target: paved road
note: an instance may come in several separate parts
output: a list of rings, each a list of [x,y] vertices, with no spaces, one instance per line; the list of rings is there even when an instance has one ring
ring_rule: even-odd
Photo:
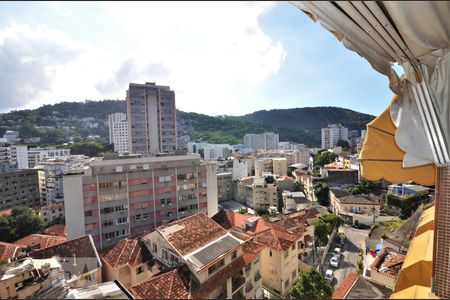
[[[338,268],[336,268],[329,266],[330,259],[332,258],[332,251],[338,246],[336,243],[337,239],[334,240],[332,245],[331,245],[324,262],[324,271],[330,269],[334,271],[334,277],[333,286],[338,287],[342,280],[346,277],[348,273],[352,272],[356,272],[356,262],[359,256],[359,248],[364,240],[368,235],[369,230],[356,229],[349,226],[345,225],[344,233],[346,237],[346,240],[344,246],[341,250],[343,254],[342,255],[339,263]]]

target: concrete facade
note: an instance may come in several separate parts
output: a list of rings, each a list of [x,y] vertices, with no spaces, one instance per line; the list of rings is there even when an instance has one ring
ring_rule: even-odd
[[[24,170],[20,170],[5,172],[0,172],[0,210],[10,209],[17,206],[36,207],[41,205],[45,196],[45,178],[44,174],[41,170],[33,169],[28,169]]]

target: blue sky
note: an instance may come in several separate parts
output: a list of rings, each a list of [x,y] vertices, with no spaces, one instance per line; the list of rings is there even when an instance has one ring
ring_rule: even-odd
[[[14,109],[33,108],[62,101],[76,101],[108,99],[123,99],[129,82],[155,81],[164,85],[170,85],[176,92],[177,107],[182,110],[215,115],[240,115],[258,110],[312,106],[338,106],[376,115],[382,112],[389,102],[391,95],[386,77],[373,70],[368,62],[355,53],[348,50],[330,33],[292,5],[282,2],[255,2],[249,3],[227,2],[206,3],[150,2],[128,3],[106,2],[81,3],[71,2],[20,3],[16,2],[0,2],[0,70],[0,113]]]

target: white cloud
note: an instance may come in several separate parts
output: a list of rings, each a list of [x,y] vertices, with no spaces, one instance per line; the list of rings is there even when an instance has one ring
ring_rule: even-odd
[[[59,32],[54,29],[27,29],[28,35],[16,36],[18,43],[28,45],[28,52],[38,59],[44,55],[42,49],[46,47],[53,59],[44,60],[40,64],[43,81],[37,83],[22,81],[20,86],[31,91],[24,96],[18,88],[11,92],[23,98],[22,104],[28,104],[32,106],[58,101],[80,101],[86,99],[123,98],[129,82],[155,81],[164,85],[169,85],[176,91],[178,108],[212,114],[232,113],[224,107],[219,110],[218,103],[225,103],[229,106],[239,105],[242,100],[234,94],[237,86],[247,89],[256,89],[271,75],[277,73],[285,57],[285,51],[282,44],[273,40],[262,31],[258,22],[258,18],[272,9],[274,2],[151,2],[123,3],[99,3],[100,8],[90,20],[88,16],[76,16],[76,11],[67,9],[62,5],[58,5],[58,10],[79,18],[83,17],[88,24],[96,18],[96,25],[101,21],[102,27],[91,26],[92,34],[101,37],[107,31],[113,31],[117,43],[124,43],[122,47],[108,47],[98,42],[70,38],[68,33]],[[40,43],[30,43],[34,35],[52,33],[47,39],[41,39]],[[17,61],[27,60],[29,55],[23,51],[14,55]],[[8,27],[0,30],[5,36],[15,31]],[[15,64],[16,69],[21,69],[27,63]],[[0,92],[3,109],[8,108],[3,103],[3,96]],[[26,78],[26,68],[21,74]],[[6,62],[0,61],[0,67]],[[2,86],[4,81],[0,79]]]

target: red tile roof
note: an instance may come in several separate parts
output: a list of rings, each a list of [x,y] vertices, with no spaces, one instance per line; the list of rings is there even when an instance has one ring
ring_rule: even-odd
[[[0,211],[0,216],[7,216],[11,215],[12,209],[6,209],[8,210],[4,210]]]
[[[174,248],[179,253],[183,256],[227,234],[227,231],[220,226],[215,222],[206,216],[205,212],[201,212],[190,216],[161,226],[156,229]]]
[[[67,235],[66,230],[66,226],[62,224],[55,224],[51,226],[44,229],[43,233],[47,235],[60,236],[66,237]]]
[[[266,221],[261,217],[250,214],[240,214],[240,213],[227,210],[220,210],[216,215],[211,218],[225,229],[229,229],[233,227],[238,227],[245,231],[247,234],[254,235],[259,233],[270,229],[270,227],[266,225]],[[255,220],[254,225],[250,227],[246,227],[246,219],[247,221],[252,218]]]
[[[154,276],[130,288],[130,291],[134,297],[142,299],[192,299],[189,289],[189,278],[184,273],[181,268],[176,268],[162,274]]]
[[[246,265],[250,263],[257,257],[264,247],[264,246],[252,242],[250,241],[246,241],[242,246],[243,254],[242,256]]]
[[[353,285],[359,277],[356,273],[350,272],[345,278],[337,288],[332,295],[332,299],[343,299],[347,294],[350,290]]]
[[[101,258],[107,263],[114,269],[119,268],[125,265],[128,265],[133,268],[145,263],[150,260],[151,256],[147,248],[141,240],[137,239],[130,239],[126,238],[116,243],[101,253]]]
[[[0,241],[0,261],[7,261],[7,260],[16,256],[19,254],[21,246],[19,245],[3,242]]]
[[[272,249],[279,251],[284,251],[288,249],[295,244],[300,237],[299,235],[290,233],[286,231],[284,231],[277,229],[273,228],[269,230],[258,234],[254,240],[255,242],[266,246]]]
[[[30,246],[33,244],[39,244],[41,249],[60,244],[66,242],[66,237],[38,234],[31,234],[18,240],[14,242],[15,244],[23,246]]]

